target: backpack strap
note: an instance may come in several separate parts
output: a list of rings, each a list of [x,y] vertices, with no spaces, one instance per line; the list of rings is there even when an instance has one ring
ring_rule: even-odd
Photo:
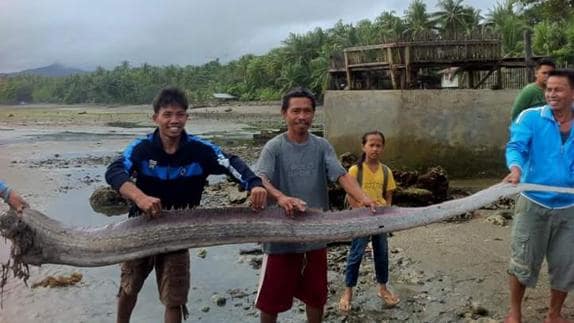
[[[358,170],[356,179],[358,183],[360,188],[362,189],[362,185],[363,169],[362,164],[358,165],[357,166]],[[344,208],[347,209],[352,209],[348,199],[349,199],[349,195],[347,194],[346,193],[344,200]]]
[[[387,166],[383,164],[381,164],[383,169],[383,199],[387,198],[386,197],[388,181],[388,177],[389,170]]]

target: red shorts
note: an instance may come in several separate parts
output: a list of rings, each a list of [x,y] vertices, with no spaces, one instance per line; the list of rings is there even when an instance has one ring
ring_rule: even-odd
[[[323,308],[327,301],[328,292],[327,285],[327,248],[302,253],[274,254],[264,256],[260,279],[259,288],[256,300],[256,307],[262,311],[269,314],[275,314],[289,310],[292,306],[294,296],[310,307],[319,308]]]

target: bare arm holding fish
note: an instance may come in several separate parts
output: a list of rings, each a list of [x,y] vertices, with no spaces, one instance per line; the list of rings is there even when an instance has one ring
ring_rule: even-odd
[[[366,195],[360,187],[356,179],[348,173],[338,178],[338,182],[349,195],[352,199],[352,203],[356,203],[356,205],[351,205],[354,207],[369,207],[373,213],[375,212],[376,202]]]
[[[512,166],[511,169],[510,173],[505,177],[503,181],[506,182],[513,183],[511,184],[516,184],[520,183],[521,171],[519,167],[517,166]]]
[[[263,175],[261,176],[264,188],[266,189],[270,196],[274,198],[277,202],[279,206],[285,210],[288,216],[293,216],[295,212],[305,212],[307,206],[306,202],[298,198],[288,196],[284,194],[272,185],[270,181],[266,176]]]
[[[143,213],[152,217],[157,217],[161,212],[161,200],[155,197],[147,195],[140,190],[135,184],[130,181],[126,181],[126,182],[122,184],[119,190],[120,194],[124,197],[132,201],[141,209]]]
[[[21,212],[25,207],[29,207],[28,203],[16,192],[8,187],[4,182],[0,181],[0,197],[12,208],[19,212]]]

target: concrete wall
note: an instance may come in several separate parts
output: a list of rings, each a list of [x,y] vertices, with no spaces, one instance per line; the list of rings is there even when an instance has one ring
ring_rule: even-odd
[[[430,166],[442,165],[452,177],[500,176],[505,173],[504,148],[507,140],[511,107],[518,90],[381,90],[377,91],[327,91],[324,102],[325,122],[325,135],[339,154],[348,151],[360,153],[361,137],[364,132],[376,129],[380,130],[385,134],[387,141],[383,160],[390,166],[397,168],[412,168],[423,170]]]

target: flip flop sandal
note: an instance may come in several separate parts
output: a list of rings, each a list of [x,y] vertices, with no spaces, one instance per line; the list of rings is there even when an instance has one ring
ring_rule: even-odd
[[[389,292],[389,294],[382,295],[379,291],[378,295],[385,303],[388,306],[395,306],[400,303],[400,299],[393,294]]]

